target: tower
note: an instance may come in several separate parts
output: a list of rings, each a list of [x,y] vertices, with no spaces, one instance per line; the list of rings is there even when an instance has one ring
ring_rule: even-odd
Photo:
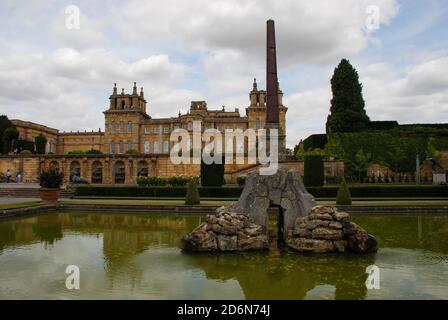
[[[125,93],[124,87],[119,94],[115,83],[112,94],[109,98],[110,102],[109,109],[104,112],[105,116],[105,143],[107,144],[104,149],[106,153],[117,154],[123,154],[132,149],[141,152],[140,147],[140,136],[139,131],[141,122],[146,119],[151,119],[146,112],[146,101],[144,97],[143,87],[138,94],[136,81],[134,83],[131,94]]]

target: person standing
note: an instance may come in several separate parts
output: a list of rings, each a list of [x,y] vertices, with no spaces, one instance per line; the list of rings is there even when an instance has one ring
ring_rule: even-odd
[[[20,171],[18,171],[16,175],[16,183],[21,183],[22,177],[22,175]]]
[[[7,183],[9,183],[11,179],[11,173],[9,169],[8,168],[6,173]]]

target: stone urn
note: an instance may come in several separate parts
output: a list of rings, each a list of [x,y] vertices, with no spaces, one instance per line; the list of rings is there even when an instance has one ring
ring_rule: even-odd
[[[59,200],[60,192],[60,188],[49,188],[41,187],[39,190],[39,194],[42,201],[47,202],[57,202],[58,198]]]

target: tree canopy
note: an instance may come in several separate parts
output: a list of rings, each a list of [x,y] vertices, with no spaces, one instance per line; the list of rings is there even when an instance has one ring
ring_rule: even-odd
[[[362,85],[359,81],[358,73],[348,60],[343,59],[335,69],[331,82],[332,96],[330,114],[327,119],[326,127],[327,133],[348,132],[358,132],[368,129],[370,120],[365,111],[365,103],[362,94]]]

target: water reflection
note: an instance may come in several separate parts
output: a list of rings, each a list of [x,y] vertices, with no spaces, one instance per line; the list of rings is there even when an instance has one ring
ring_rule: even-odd
[[[381,249],[377,255],[304,255],[272,249],[269,253],[247,253],[214,255],[182,254],[179,248],[179,241],[182,236],[196,227],[204,219],[196,216],[162,216],[135,214],[61,213],[0,222],[0,287],[15,293],[14,297],[38,297],[51,298],[65,296],[72,298],[198,298],[295,299],[329,298],[344,299],[367,299],[370,295],[365,286],[367,266],[378,263],[396,271],[405,266],[419,266],[423,264],[440,264],[441,272],[448,272],[447,264],[448,248],[448,216],[360,216],[353,218],[357,223],[366,228],[379,239]],[[81,263],[84,277],[84,291],[67,293],[62,286],[65,265],[72,262]],[[20,289],[20,281],[31,283],[18,274],[25,269],[32,273],[31,277],[41,279],[33,290]],[[425,285],[430,288],[438,280],[430,278]],[[50,269],[57,273],[59,278],[53,280]],[[410,250],[408,255],[402,249]]]

